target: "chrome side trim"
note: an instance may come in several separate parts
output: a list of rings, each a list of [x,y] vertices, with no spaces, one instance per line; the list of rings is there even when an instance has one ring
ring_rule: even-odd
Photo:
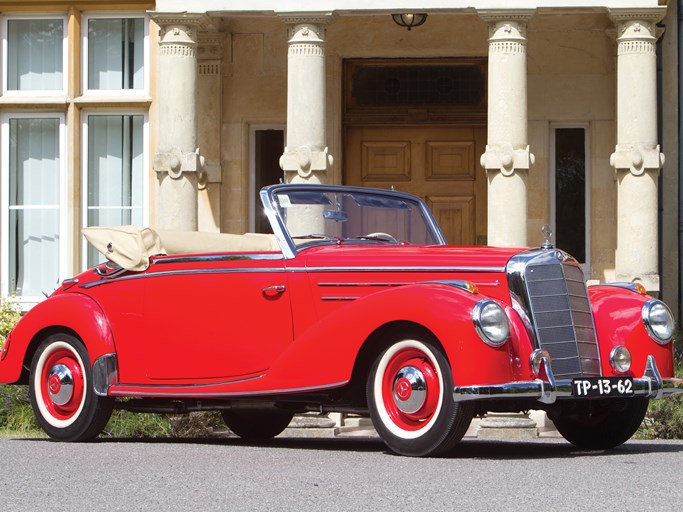
[[[390,283],[392,282],[355,282],[351,283],[339,282],[321,282],[317,283],[317,287],[395,287],[404,286],[412,284],[416,282]]]
[[[555,381],[549,363],[544,360],[545,369],[548,377],[548,381],[537,379],[533,381],[513,382],[489,385],[465,386],[453,386],[453,401],[458,402],[476,400],[505,399],[518,399],[522,398],[535,399],[543,403],[552,404],[558,399],[568,399],[583,400],[572,395],[572,380],[566,379]],[[646,368],[642,378],[633,378],[633,384],[634,396],[646,397],[657,400],[663,396],[683,393],[683,379],[676,378],[662,379],[657,367],[654,357],[649,355]]]
[[[371,266],[342,266],[338,267],[317,267],[297,268],[287,269],[288,272],[305,272],[309,273],[314,272],[324,273],[347,272],[489,272],[500,273],[505,271],[505,267],[467,266]]]
[[[251,261],[268,260],[284,260],[282,253],[250,253],[242,254],[232,253],[230,254],[212,254],[204,255],[182,256],[177,256],[165,257],[153,260],[151,264],[155,265],[185,263],[215,262],[247,260]]]
[[[388,266],[380,267],[318,267],[300,268],[266,267],[243,268],[237,267],[183,269],[135,274],[86,283],[79,285],[83,290],[98,286],[125,281],[173,275],[212,274],[241,273],[334,273],[357,272],[452,272],[501,272],[505,269],[501,267],[438,267],[420,266],[410,267]],[[390,284],[377,284],[377,286],[390,286]],[[394,286],[406,285],[412,283],[401,283]]]
[[[111,386],[116,383],[118,379],[117,362],[117,358],[115,353],[110,353],[101,356],[95,360],[92,367],[93,389],[96,395],[101,396],[108,396],[108,392]]]
[[[118,282],[142,279],[175,275],[219,274],[238,273],[282,273],[286,269],[279,267],[273,268],[265,267],[257,268],[219,268],[197,269],[183,269],[167,271],[154,272],[124,276],[118,278],[91,282],[80,285],[80,288],[87,289],[94,287]]]
[[[301,393],[313,391],[321,391],[338,388],[348,384],[348,380],[340,382],[318,386],[257,391],[241,392],[213,392],[191,391],[180,391],[176,392],[170,391],[158,391],[157,389],[168,389],[168,386],[156,386],[156,389],[149,389],[148,391],[131,392],[119,391],[113,388],[111,391],[111,396],[136,396],[159,397],[232,397],[255,396],[262,396],[278,394],[284,394]]]

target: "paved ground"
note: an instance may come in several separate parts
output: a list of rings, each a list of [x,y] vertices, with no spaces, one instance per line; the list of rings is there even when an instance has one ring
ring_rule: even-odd
[[[358,510],[387,511],[484,510],[619,511],[677,511],[683,509],[683,442],[632,441],[611,452],[584,452],[558,439],[510,442],[465,439],[448,458],[416,459],[391,455],[376,437],[338,438],[320,439],[277,439],[267,444],[254,445],[235,438],[144,441],[120,440],[78,444],[57,443],[46,440],[0,439],[0,508],[5,512],[59,510],[79,511],[148,510],[260,510],[337,511]]]

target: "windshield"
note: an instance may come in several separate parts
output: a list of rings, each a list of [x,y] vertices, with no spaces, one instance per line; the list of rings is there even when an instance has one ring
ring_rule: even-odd
[[[271,203],[265,207],[275,214],[278,225],[282,227],[291,244],[298,246],[328,240],[347,243],[419,244],[424,245],[444,244],[443,238],[427,207],[416,197],[397,192],[355,188],[314,186],[301,187],[284,185],[269,188],[271,192],[263,198]]]

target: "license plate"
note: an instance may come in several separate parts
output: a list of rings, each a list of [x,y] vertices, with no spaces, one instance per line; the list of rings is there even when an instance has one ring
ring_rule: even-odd
[[[573,397],[620,397],[633,396],[633,379],[625,377],[586,377],[588,378],[573,379],[572,385]]]

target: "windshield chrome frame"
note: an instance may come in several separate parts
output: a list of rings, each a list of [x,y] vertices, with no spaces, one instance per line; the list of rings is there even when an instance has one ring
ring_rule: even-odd
[[[282,250],[285,259],[292,259],[301,251],[291,238],[287,229],[275,206],[274,195],[284,190],[299,191],[334,192],[373,194],[373,193],[416,203],[419,207],[428,228],[431,232],[436,241],[436,245],[448,245],[431,211],[422,199],[411,194],[383,189],[364,187],[353,187],[337,185],[321,185],[279,184],[265,187],[260,191],[260,197],[263,204],[265,214],[269,221],[275,236]]]

